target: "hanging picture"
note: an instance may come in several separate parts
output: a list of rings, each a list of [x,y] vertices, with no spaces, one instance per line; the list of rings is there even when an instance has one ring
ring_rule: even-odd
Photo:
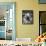
[[[31,10],[23,10],[22,13],[22,24],[33,24],[33,11]]]

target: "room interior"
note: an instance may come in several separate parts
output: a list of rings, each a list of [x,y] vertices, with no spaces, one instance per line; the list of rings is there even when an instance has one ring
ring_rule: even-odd
[[[8,37],[6,38],[4,35],[5,35],[3,32],[5,31],[5,26],[4,25],[5,25],[5,23],[7,23],[7,30],[6,30],[7,33],[6,33],[6,36],[9,36],[10,35],[11,36],[12,35],[12,38],[14,41],[15,39],[19,41],[20,40],[21,41],[21,40],[24,41],[24,40],[27,41],[27,40],[24,39],[28,39],[28,41],[30,41],[30,42],[16,42],[16,44],[28,43],[27,44],[30,44],[32,41],[35,42],[35,40],[37,37],[43,33],[46,32],[46,21],[45,20],[46,20],[46,16],[45,15],[46,15],[46,4],[44,4],[44,3],[46,3],[45,1],[44,2],[42,1],[42,3],[41,3],[41,1],[39,2],[39,0],[3,0],[3,1],[1,0],[0,3],[2,2],[3,3],[3,2],[6,3],[6,5],[4,6],[3,5],[1,6],[1,4],[0,4],[0,30],[4,30],[4,31],[2,31],[2,33],[1,33],[1,31],[0,31],[0,38],[1,38],[1,40],[6,40],[7,41],[7,39],[9,40],[9,38]],[[33,16],[29,16],[32,17],[33,19],[32,18],[30,22],[28,21],[28,23],[27,22],[25,23],[24,20],[22,20],[23,17],[22,17],[22,14],[25,14],[25,13],[23,13],[23,10],[33,11],[31,12]],[[12,21],[14,23],[13,25],[11,23],[9,23],[11,19],[9,20],[10,16],[9,16],[9,13],[11,13],[10,15],[11,15],[12,18],[12,15],[14,15],[14,17],[13,17],[14,19]],[[14,9],[12,4],[10,4],[11,2],[14,2],[15,3],[15,9]],[[13,12],[15,12],[15,14],[14,13],[12,13],[12,9],[16,11],[13,11]],[[7,2],[9,2],[9,4],[7,4]],[[8,13],[6,17],[6,13]],[[10,26],[8,26],[8,24],[10,24]],[[12,26],[13,26],[13,30],[12,30]],[[5,21],[6,18],[7,22]],[[29,18],[26,19],[29,20]],[[12,32],[13,32],[13,35],[12,35]],[[1,44],[2,42],[0,42]],[[31,15],[30,13],[29,14]],[[42,25],[42,24],[44,24]],[[2,26],[2,28],[1,27]],[[10,30],[9,29],[10,28]],[[43,30],[45,30],[43,31]],[[9,34],[9,33],[11,33]],[[2,38],[2,37],[4,37]],[[5,43],[5,41],[4,42]],[[42,3],[43,3],[43,4]],[[10,5],[9,4],[10,4]],[[27,13],[27,12],[26,13]],[[15,17],[15,18],[14,18]],[[42,21],[43,20],[43,21]],[[8,21],[9,21],[9,22]],[[23,21],[23,22],[22,22]],[[24,23],[23,23],[24,22]],[[31,22],[31,23],[30,23]],[[15,24],[15,25],[14,25]],[[2,34],[2,35],[1,35]],[[11,37],[10,38],[11,38]]]

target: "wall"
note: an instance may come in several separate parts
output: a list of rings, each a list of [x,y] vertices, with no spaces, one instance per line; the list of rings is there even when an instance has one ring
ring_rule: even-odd
[[[16,9],[17,7],[17,16],[16,14],[17,26],[16,24],[17,28],[16,31],[17,29],[16,33],[17,31],[17,37],[20,38],[26,38],[24,37],[29,38],[36,38],[38,36],[39,28],[39,15],[38,17],[39,13],[38,15],[39,10],[38,1],[36,0],[22,0],[24,1],[20,0],[16,2],[17,6]],[[34,23],[35,24],[29,25],[23,25],[22,22],[22,10],[25,10],[23,9],[33,10],[34,15],[33,13],[34,16],[34,21],[33,19]]]
[[[2,0],[4,1],[0,1],[1,2],[16,2],[16,37],[19,38],[26,38],[24,37],[29,38],[36,38],[38,36],[39,32],[39,10],[46,10],[46,5],[42,4],[44,5],[40,4],[38,4],[38,0]],[[29,10],[33,10],[33,22],[35,22],[31,25],[23,25],[22,22],[22,10],[26,10],[24,9]]]

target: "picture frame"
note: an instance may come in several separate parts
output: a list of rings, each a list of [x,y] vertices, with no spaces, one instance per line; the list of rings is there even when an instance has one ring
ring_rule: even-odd
[[[33,10],[22,10],[22,24],[33,24]]]
[[[39,0],[39,4],[46,4],[46,0]]]

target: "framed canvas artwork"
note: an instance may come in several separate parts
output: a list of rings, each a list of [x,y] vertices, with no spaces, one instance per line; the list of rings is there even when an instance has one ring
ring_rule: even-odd
[[[33,11],[31,10],[23,10],[22,13],[22,24],[33,24]]]

